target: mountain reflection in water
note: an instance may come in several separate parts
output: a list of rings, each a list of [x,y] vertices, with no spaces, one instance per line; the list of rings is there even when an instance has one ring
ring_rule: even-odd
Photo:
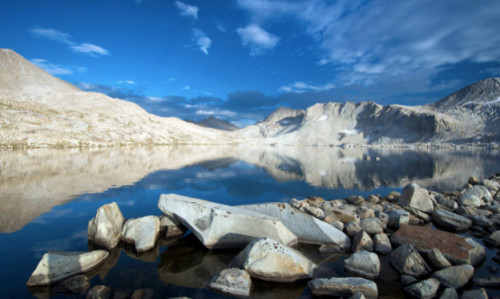
[[[252,173],[235,173],[231,170],[223,170],[241,161],[248,165],[253,165],[263,170],[277,182],[303,181],[312,186],[334,189],[349,189],[370,190],[381,186],[398,188],[410,182],[416,182],[424,187],[443,191],[461,188],[469,176],[486,177],[499,170],[500,153],[496,151],[425,151],[358,149],[346,149],[323,147],[289,147],[191,146],[167,147],[142,147],[80,150],[48,149],[38,149],[23,151],[0,151],[0,232],[15,232],[55,206],[61,205],[87,193],[100,193],[112,188],[132,185],[160,170],[178,170],[196,165],[208,171],[197,172],[195,178],[186,178],[185,182],[195,179],[204,179],[209,186],[211,176],[231,178],[234,185],[227,187],[229,191],[233,190],[235,195],[246,190],[238,187],[242,177]],[[166,184],[167,179],[160,174],[157,178],[152,177],[146,182],[152,186]]]

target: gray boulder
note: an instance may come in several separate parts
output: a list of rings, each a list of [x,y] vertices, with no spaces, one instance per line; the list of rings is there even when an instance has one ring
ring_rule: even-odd
[[[240,268],[246,271],[253,277],[266,281],[281,282],[289,282],[311,278],[317,266],[311,261],[298,251],[269,238],[258,238],[253,241],[244,248],[234,259],[231,263],[231,266]]]
[[[498,191],[500,188],[500,184],[497,182],[493,180],[486,179],[482,181],[481,184],[489,190],[493,191],[494,192]]]
[[[159,216],[160,222],[160,231],[164,231],[164,236],[167,238],[171,237],[180,236],[184,234],[187,229],[183,226],[181,222],[171,213],[163,213],[165,214]]]
[[[460,231],[468,229],[472,224],[471,220],[463,216],[445,210],[439,209],[432,214],[432,220],[439,225],[445,228],[450,229],[454,231]]]
[[[392,246],[389,237],[384,233],[379,233],[374,236],[373,239],[375,245],[374,246],[374,251],[377,253],[384,255],[389,254],[392,250]]]
[[[122,240],[127,243],[134,244],[137,252],[142,252],[147,251],[153,248],[156,242],[160,228],[160,219],[156,216],[147,216],[139,218],[131,219],[126,221],[123,227],[122,232]]]
[[[86,272],[94,268],[104,261],[110,254],[105,250],[96,250],[91,252],[49,252],[44,254],[28,281],[27,286],[47,286],[63,280],[77,274]]]
[[[324,278],[317,278],[310,281],[307,284],[311,292],[315,296],[325,296],[344,297],[351,296],[357,293],[362,293],[367,298],[374,299],[378,297],[378,290],[375,282],[363,278],[355,277],[345,277],[341,278],[333,277],[328,279]]]
[[[428,191],[422,188],[416,184],[412,183],[404,187],[404,188],[398,202],[399,206],[404,207],[411,207],[426,213],[432,213],[434,209],[434,205],[428,193]]]
[[[440,250],[436,248],[432,248],[428,254],[427,255],[428,259],[431,263],[434,268],[437,269],[441,269],[446,268],[452,266],[450,262],[444,257]]]
[[[481,207],[479,206],[483,205],[483,201],[487,203],[488,203],[494,200],[492,198],[490,193],[486,187],[480,185],[476,185],[471,188],[465,191],[465,193],[459,198],[458,203],[459,205],[468,206]]]
[[[101,206],[97,211],[96,216],[89,221],[88,226],[88,239],[95,243],[95,244],[103,247],[109,250],[117,246],[119,241],[123,224],[125,220],[116,202],[114,202]]]
[[[230,268],[223,270],[214,276],[209,285],[210,288],[225,294],[232,296],[249,297],[252,284],[250,276],[246,271],[240,269],[234,268]]]
[[[431,272],[431,268],[420,255],[416,249],[412,245],[403,244],[393,251],[390,256],[390,264],[401,274],[410,275],[416,277],[421,277],[426,275]]]
[[[464,291],[460,297],[460,299],[487,299],[489,298],[484,288],[479,288],[481,289],[468,290]]]
[[[366,218],[360,221],[360,225],[361,229],[370,235],[379,234],[377,233],[382,233],[386,227],[386,226],[380,219],[373,217],[371,218]]]
[[[400,228],[398,227],[402,224],[408,224],[410,220],[410,215],[408,211],[402,210],[396,209],[398,210],[392,210],[388,212],[389,220],[388,225],[391,227]]]
[[[441,293],[439,297],[439,299],[458,299],[459,297],[457,291],[453,288],[445,288]]]
[[[373,251],[374,244],[372,239],[371,238],[367,233],[363,231],[359,231],[354,237],[352,243],[352,250],[353,252],[357,252],[363,250],[369,251]]]
[[[219,204],[199,199],[187,197],[175,194],[162,194],[158,204],[159,208],[164,212],[173,213],[186,226],[190,229],[193,233],[208,249],[223,248],[240,248],[244,247],[254,239],[260,237],[268,237],[286,245],[297,244],[297,238],[280,220],[263,214],[250,211],[245,209]]]
[[[471,265],[465,264],[463,265],[459,265],[450,267],[437,271],[432,274],[432,277],[437,279],[444,286],[450,288],[459,288],[465,285],[472,277],[474,273],[474,269]]]
[[[356,235],[358,232],[362,231],[361,227],[359,223],[360,222],[352,221],[350,222],[348,222],[344,227],[344,229],[348,236],[352,237]]]
[[[364,250],[352,254],[349,258],[344,261],[345,265],[345,269],[350,273],[364,277],[370,279],[374,279],[378,277],[380,270],[380,261],[377,254],[369,252]]]
[[[350,238],[340,230],[331,225],[308,214],[294,208],[287,203],[267,203],[265,204],[256,204],[252,205],[238,206],[240,208],[267,215],[279,219],[298,239],[300,243],[323,245],[337,245],[347,251],[350,247]]]
[[[434,298],[439,288],[440,284],[438,280],[433,278],[430,278],[413,284],[405,288],[404,291],[414,298],[429,299]]]
[[[467,215],[467,216],[471,221],[472,219],[473,224],[486,228],[490,227],[494,225],[493,222],[486,217],[482,215]]]

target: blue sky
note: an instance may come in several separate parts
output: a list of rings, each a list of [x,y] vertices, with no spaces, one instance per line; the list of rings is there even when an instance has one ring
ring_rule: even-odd
[[[372,101],[382,104],[418,105],[433,102],[466,85],[479,80],[500,75],[500,1],[482,0],[469,1],[455,0],[351,0],[339,1],[317,0],[198,0],[173,1],[164,0],[1,0],[0,5],[0,47],[12,49],[49,72],[86,90],[96,91],[136,102],[150,112],[160,115],[199,120],[211,115],[245,125],[261,119],[279,106],[304,109],[317,102]]]

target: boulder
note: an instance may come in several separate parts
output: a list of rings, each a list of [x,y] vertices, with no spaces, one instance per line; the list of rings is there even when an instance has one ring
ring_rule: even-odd
[[[432,220],[437,224],[445,228],[450,229],[454,231],[460,231],[468,229],[472,224],[471,220],[463,216],[445,210],[439,209],[432,214]]]
[[[375,282],[363,278],[355,277],[333,277],[331,278],[317,278],[312,280],[307,283],[309,289],[314,296],[325,296],[344,297],[351,296],[357,293],[362,293],[367,298],[372,298],[374,299],[378,297],[378,290]]]
[[[374,244],[371,238],[367,233],[363,231],[359,231],[354,237],[352,243],[352,251],[355,252],[363,250],[369,251],[373,251]]]
[[[431,263],[434,268],[437,269],[441,269],[446,268],[452,266],[450,262],[442,255],[441,251],[437,248],[432,248],[428,254],[427,255],[428,259]]]
[[[156,242],[158,234],[160,230],[160,219],[156,216],[146,216],[140,218],[130,219],[126,221],[123,227],[122,232],[122,240],[127,243],[134,244],[137,252],[142,252],[147,251],[153,248]]]
[[[487,179],[484,180],[480,183],[489,190],[493,191],[494,192],[498,191],[500,188],[500,184],[497,182],[493,180]]]
[[[500,247],[500,230],[497,230],[489,235],[484,241],[486,245],[493,247]]]
[[[352,221],[359,222],[359,217],[356,213],[356,207],[350,205],[344,204],[340,205],[327,205],[324,207],[328,214],[332,215],[345,224]]]
[[[104,285],[96,285],[88,292],[86,298],[89,299],[106,299],[110,298],[111,290],[110,288]]]
[[[463,265],[459,265],[446,268],[440,270],[433,273],[432,277],[437,279],[444,286],[450,288],[459,288],[465,285],[472,277],[474,273],[474,269],[471,265],[465,264]]]
[[[379,234],[377,233],[382,233],[386,227],[386,225],[380,220],[377,218],[373,217],[371,218],[366,218],[360,221],[360,225],[361,229],[370,235]]]
[[[441,293],[439,297],[439,299],[459,299],[459,297],[457,291],[453,288],[445,288]]]
[[[348,236],[353,237],[359,232],[362,231],[361,227],[359,223],[360,222],[352,221],[350,222],[348,222],[344,227],[344,229]]]
[[[409,244],[416,247],[415,248],[420,252],[428,255],[434,248],[438,249],[445,258],[453,264],[466,264],[464,263],[475,265],[485,258],[485,248],[471,238],[468,238],[452,233],[411,225],[402,225],[398,231],[391,236],[391,241],[396,245]]]
[[[415,248],[411,245],[403,244],[393,251],[390,255],[390,264],[401,274],[410,275],[418,278],[426,275],[431,272],[431,269]]]
[[[177,218],[171,213],[163,213],[165,214],[159,216],[160,224],[160,231],[165,231],[164,236],[167,238],[172,237],[179,236],[183,235],[186,231],[187,230]]]
[[[253,277],[266,281],[281,282],[291,282],[299,280],[311,278],[317,266],[302,254],[298,251],[269,238],[258,238],[253,241],[244,248],[234,259],[231,263],[231,266],[240,268],[246,271]]]
[[[404,291],[407,293],[413,298],[429,299],[434,298],[439,288],[440,284],[438,280],[433,278],[428,278],[430,279],[423,280],[413,284],[405,288]]]
[[[256,204],[252,205],[238,206],[240,208],[267,215],[279,219],[298,239],[302,243],[320,245],[337,245],[347,251],[350,247],[350,238],[345,234],[333,226],[308,214],[294,208],[287,203],[267,203],[265,204]]]
[[[224,205],[174,194],[162,194],[158,204],[159,208],[164,212],[169,212],[174,214],[184,225],[190,229],[193,233],[208,249],[225,248],[240,248],[244,247],[254,239],[260,237],[268,237],[286,245],[297,244],[297,238],[282,222],[275,218],[241,208]]]
[[[464,291],[460,297],[460,299],[487,299],[489,298],[485,289],[483,288],[479,288],[481,289],[468,290]]]
[[[101,206],[97,211],[96,216],[89,221],[88,228],[88,239],[95,243],[95,244],[103,247],[109,250],[117,246],[120,239],[122,227],[125,220],[116,202],[114,202]]]
[[[416,184],[412,183],[404,187],[404,188],[398,202],[399,206],[404,207],[411,207],[426,213],[432,213],[434,209],[434,205],[428,193],[428,191],[422,188]]]
[[[45,253],[32,274],[27,283],[28,286],[45,286],[53,284],[77,274],[86,272],[96,267],[108,257],[109,253],[105,250],[97,250],[90,252],[51,252]]]
[[[476,185],[471,188],[465,191],[465,193],[459,198],[458,203],[459,205],[468,206],[481,207],[479,206],[483,205],[483,201],[487,203],[488,203],[494,200],[492,198],[490,193],[486,187],[480,185]]]
[[[391,227],[400,228],[398,227],[402,224],[408,224],[410,220],[410,215],[408,211],[402,210],[396,209],[398,210],[392,210],[388,213],[389,219],[388,225]]]
[[[232,296],[249,297],[252,284],[250,276],[246,271],[240,269],[234,268],[229,268],[223,270],[213,277],[209,285],[210,288],[219,292]]]
[[[384,233],[379,233],[374,236],[373,239],[375,245],[374,246],[374,251],[379,254],[385,255],[391,253],[392,249],[391,243],[389,237]]]
[[[352,254],[349,258],[344,261],[347,272],[364,277],[370,279],[374,279],[378,277],[380,270],[380,261],[377,254],[369,252],[364,250]]]
[[[474,224],[484,228],[492,227],[494,225],[493,222],[486,217],[482,215],[467,215],[467,219],[468,217],[473,223]]]

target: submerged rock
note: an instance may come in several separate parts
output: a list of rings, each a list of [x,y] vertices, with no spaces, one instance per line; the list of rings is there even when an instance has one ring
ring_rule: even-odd
[[[117,246],[120,239],[123,224],[125,220],[116,202],[114,202],[101,206],[97,211],[96,216],[89,221],[88,228],[88,239],[92,241],[97,245],[101,246],[109,250]]]
[[[252,284],[250,276],[246,271],[240,269],[234,268],[231,268],[223,270],[214,276],[209,285],[210,288],[212,289],[231,296],[238,296],[249,297]]]
[[[110,254],[104,250],[97,250],[90,252],[49,252],[44,254],[28,281],[27,286],[41,286],[50,285],[63,280],[77,274],[83,273],[92,269],[105,260]]]
[[[297,237],[279,220],[269,216],[244,209],[215,203],[199,199],[173,194],[162,194],[158,204],[159,208],[164,212],[172,213],[187,226],[200,241],[209,249],[224,248],[240,248],[244,247],[253,240],[258,237],[268,237],[286,245],[291,245],[297,243]]]
[[[157,237],[160,229],[160,219],[156,216],[147,216],[139,218],[131,219],[126,221],[123,227],[122,234],[122,238],[125,242],[129,243],[134,244],[137,252],[142,252],[147,251],[153,248],[156,242]]]
[[[246,271],[253,277],[266,281],[283,282],[290,282],[313,277],[313,272],[317,267],[315,264],[298,251],[271,239],[267,238],[258,238],[249,244],[244,250],[239,253],[231,263],[231,266],[241,268]]]
[[[86,297],[86,299],[106,299],[110,298],[111,290],[109,287],[102,285],[96,285],[89,291]]]
[[[347,277],[341,278],[333,277],[328,279],[324,278],[317,278],[308,282],[308,286],[314,296],[327,296],[344,297],[351,296],[357,293],[362,293],[367,298],[374,299],[378,297],[378,289],[375,282],[363,278],[355,277]]]

